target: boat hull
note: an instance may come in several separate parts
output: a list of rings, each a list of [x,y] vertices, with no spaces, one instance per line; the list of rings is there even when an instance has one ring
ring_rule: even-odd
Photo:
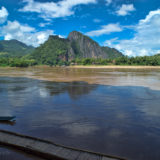
[[[10,121],[16,118],[14,117],[16,116],[0,116],[0,121]]]

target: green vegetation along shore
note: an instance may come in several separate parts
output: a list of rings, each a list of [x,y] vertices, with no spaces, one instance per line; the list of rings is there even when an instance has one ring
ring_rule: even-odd
[[[121,57],[114,59],[104,59],[98,58],[100,59],[89,58],[85,58],[79,59],[79,58],[71,60],[72,61],[63,61],[61,60],[57,62],[59,63],[55,63],[55,65],[48,63],[47,65],[52,66],[61,66],[78,65],[122,65],[139,66],[160,66],[160,55],[157,55],[153,56],[135,57],[126,57],[128,56]],[[7,66],[14,67],[25,67],[37,65],[46,65],[46,64],[41,63],[37,63],[39,62],[35,60],[37,59],[19,58],[0,58],[0,66],[3,67]]]

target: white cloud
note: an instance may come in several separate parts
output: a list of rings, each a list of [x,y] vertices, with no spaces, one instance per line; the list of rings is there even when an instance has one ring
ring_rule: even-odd
[[[113,32],[121,32],[123,30],[121,26],[118,24],[107,24],[109,25],[104,25],[100,27],[102,28],[98,30],[94,30],[86,33],[86,35],[91,36],[98,36],[106,34],[109,34]]]
[[[116,42],[118,39],[118,37],[115,37],[115,38],[108,40],[107,39],[104,43],[104,45],[108,46],[112,46],[112,44]]]
[[[112,0],[106,0],[106,5],[109,6],[112,2]]]
[[[71,123],[73,124],[64,125],[63,128],[68,130],[70,133],[70,134],[75,135],[82,136],[87,135],[91,133],[96,132],[99,128],[96,126],[90,124],[84,123],[86,124],[82,123],[84,124],[80,123]]]
[[[56,18],[69,16],[74,14],[73,6],[74,7],[78,5],[85,5],[91,3],[96,3],[96,0],[62,0],[57,2],[39,2],[32,0],[23,0],[24,4],[25,2],[26,4],[22,9],[21,7],[20,11],[25,12],[35,12],[40,14],[40,18],[41,17],[47,20],[48,20],[52,18]]]
[[[111,47],[114,47],[118,49],[124,53],[125,55],[132,56],[140,56],[149,55],[153,55],[157,53],[160,53],[160,9],[157,10],[149,12],[145,19],[140,20],[138,24],[134,26],[134,31],[137,33],[135,33],[133,38],[128,40],[118,40],[116,39],[114,40],[105,42]],[[110,41],[110,45],[109,43]]]
[[[36,29],[27,25],[21,24],[17,21],[12,21],[14,22],[8,21],[7,24],[1,27],[0,28],[0,36],[4,36],[5,41],[6,40],[15,39],[27,44],[28,45],[38,46],[39,45],[48,39],[49,35],[52,35],[53,33],[53,31],[52,30],[40,31],[37,32]]]
[[[130,4],[126,5],[128,4],[123,4],[116,12],[117,15],[121,16],[125,16],[130,14],[130,12],[137,10],[135,9],[133,4]]]
[[[0,12],[0,24],[4,23],[7,19],[8,15],[8,12],[6,8],[5,7],[1,7]]]
[[[101,20],[96,18],[92,20],[94,21],[92,22],[99,23],[101,22]]]
[[[40,23],[39,25],[40,27],[44,27],[52,24],[48,22],[46,23]]]
[[[27,25],[19,25],[21,24],[17,21],[12,21],[14,22],[8,21],[7,25],[6,25],[2,27],[2,31],[6,31],[7,29],[8,32],[12,31],[13,32],[17,32],[18,29],[20,31],[23,32],[21,31],[26,32],[31,32],[35,30],[34,28]]]
[[[58,35],[59,38],[63,38],[63,39],[67,37],[63,35]]]

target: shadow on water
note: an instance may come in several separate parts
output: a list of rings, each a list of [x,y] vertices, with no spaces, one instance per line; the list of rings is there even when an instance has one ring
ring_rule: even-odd
[[[56,82],[50,82],[24,78],[16,78],[0,77],[0,114],[5,115],[16,115],[16,123],[13,125],[8,125],[0,123],[0,128],[51,140],[57,143],[78,148],[114,155],[121,157],[126,157],[132,160],[148,160],[152,159],[156,160],[160,160],[160,154],[159,150],[160,146],[160,91],[156,91],[145,87],[127,86],[110,86],[89,84],[85,82],[68,82],[64,83]]]
[[[7,125],[14,126],[16,123],[16,121],[2,121],[1,119],[0,124],[1,125]]]
[[[1,145],[0,146],[0,160],[12,160],[10,159],[15,160],[44,160],[44,159],[31,155],[19,150],[17,150],[13,147],[8,147]]]

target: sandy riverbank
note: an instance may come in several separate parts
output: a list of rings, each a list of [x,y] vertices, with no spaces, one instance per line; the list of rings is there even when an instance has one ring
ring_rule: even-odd
[[[103,69],[160,69],[160,66],[133,66],[129,65],[131,66],[123,65],[125,66],[121,65],[81,65],[65,66],[58,66],[54,67],[56,66],[39,65],[37,66],[32,66],[27,68],[40,68],[42,69],[47,68],[45,69],[50,68],[76,68],[91,69],[89,68],[94,69],[98,68]],[[5,67],[0,67],[0,69],[18,69],[16,70],[22,69],[26,69],[22,67],[23,68],[19,67],[11,67],[7,66]]]
[[[74,66],[68,66],[68,68],[85,68],[83,69],[88,68],[99,68],[106,69],[104,68],[109,69],[160,69],[160,66],[127,66],[113,65],[92,65],[88,66],[80,65],[76,65]]]

